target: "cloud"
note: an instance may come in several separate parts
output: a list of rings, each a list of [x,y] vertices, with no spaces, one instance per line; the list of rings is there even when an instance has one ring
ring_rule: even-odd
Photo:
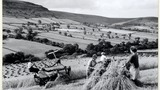
[[[46,7],[51,10],[56,10],[70,12],[76,13],[89,14],[99,15],[109,17],[107,16],[116,17],[131,17],[148,16],[157,16],[158,14],[158,0],[24,0],[27,1],[42,5],[42,6]]]
[[[95,6],[95,2],[92,0],[25,0],[23,1],[28,1],[43,5],[44,6],[50,8],[65,8],[80,9],[90,9],[97,8]]]

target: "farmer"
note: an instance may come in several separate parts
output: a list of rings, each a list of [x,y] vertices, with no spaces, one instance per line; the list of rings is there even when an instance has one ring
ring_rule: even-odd
[[[92,57],[92,58],[88,63],[87,71],[87,75],[88,79],[89,77],[94,70],[95,65],[96,67],[97,61],[96,63],[97,55],[95,53]]]
[[[130,79],[131,78],[135,83],[138,79],[139,77],[139,62],[137,52],[137,48],[133,46],[131,46],[130,51],[132,55],[131,56],[125,66],[128,67],[129,65],[129,71],[131,75]]]
[[[108,60],[106,56],[105,57],[105,52],[101,52],[101,54],[100,61],[98,62],[103,62],[107,60]]]
[[[35,64],[33,63],[31,59],[30,60],[28,63],[28,68],[30,72],[38,73],[39,71],[39,70]]]

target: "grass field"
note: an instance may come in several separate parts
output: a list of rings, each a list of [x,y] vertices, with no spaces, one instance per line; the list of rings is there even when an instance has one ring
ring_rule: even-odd
[[[63,43],[67,42],[67,44],[72,44],[76,43],[79,44],[80,48],[84,49],[88,46],[87,45],[91,43],[96,44],[99,42],[97,41],[88,40],[77,38],[69,37],[62,35],[56,34],[58,33],[51,32],[49,33],[43,33],[39,34],[38,38],[39,37],[43,38],[47,38],[53,41],[56,40],[58,40],[60,42],[65,42]]]
[[[15,64],[7,65],[3,66],[3,75],[6,74],[5,76],[10,77],[7,79],[6,77],[3,81],[5,87],[9,87],[13,88],[13,87],[17,88],[14,90],[22,90],[20,89],[27,90],[36,90],[41,89],[44,87],[35,86],[34,82],[32,81],[33,77],[31,72],[30,74],[29,71],[27,69],[27,63],[22,63],[24,64]],[[80,58],[78,59],[74,59],[70,60],[64,59],[66,60],[62,60],[62,63],[67,66],[71,66],[72,67],[71,78],[73,79],[75,79],[67,84],[59,84],[56,86],[52,88],[46,90],[81,90],[83,86],[84,82],[85,84],[86,79],[79,79],[85,77],[85,73],[86,65],[88,61],[91,58]],[[158,63],[157,57],[140,57],[140,67],[141,71],[140,73],[141,77],[140,79],[144,84],[145,82],[145,88],[148,88],[145,90],[156,90],[157,88],[158,68]],[[39,62],[39,60],[36,64],[37,66],[42,67],[43,67],[42,62]],[[120,59],[124,58],[126,59],[129,57],[122,57],[118,56],[114,58],[116,59]],[[53,63],[53,61],[44,61],[43,63],[49,64]],[[26,81],[25,79],[29,80],[28,81],[27,85],[25,82]],[[21,82],[17,82],[17,80],[21,80]],[[15,82],[14,85],[11,83]],[[146,63],[149,62],[148,64]]]
[[[67,19],[63,19],[49,18],[38,18],[22,19],[15,18],[3,17],[4,21],[3,23],[4,23],[3,27],[6,28],[12,29],[12,30],[22,25],[22,23],[32,22],[34,23],[38,23],[38,20],[41,20],[43,24],[44,23],[51,23],[56,22],[63,23],[60,25],[61,29],[57,29],[62,32],[62,34],[67,31],[70,31],[66,33],[73,35],[72,36],[74,37],[68,37],[63,35],[59,35],[59,33],[55,31],[46,32],[44,31],[40,31],[41,32],[38,37],[42,38],[46,38],[53,41],[68,44],[72,44],[76,43],[79,44],[80,48],[84,49],[88,46],[87,45],[91,43],[96,44],[98,43],[98,39],[102,38],[106,40],[106,41],[110,41],[112,45],[118,44],[124,41],[125,42],[131,41],[135,40],[135,37],[140,37],[140,40],[143,40],[144,38],[148,38],[150,42],[151,41],[157,39],[158,35],[159,34],[148,33],[140,32],[126,31],[128,30],[111,29],[112,28],[107,29],[105,28],[99,31],[95,28],[94,27],[95,31],[94,32],[92,31],[93,27],[91,27],[85,26],[75,21]],[[133,32],[134,34],[133,33],[130,41],[126,35],[125,40],[122,35],[125,34],[132,32],[131,33]],[[105,31],[111,31],[111,37],[114,37],[110,39],[109,39],[106,34],[108,33]],[[85,30],[80,30],[85,27],[87,32],[87,33],[85,36],[83,32]],[[66,28],[69,23],[72,29],[68,29]],[[101,37],[102,34],[104,34],[104,37]],[[39,30],[34,29],[34,31],[38,31]],[[75,29],[76,26],[79,29]],[[120,38],[115,38],[117,36]],[[117,33],[117,35],[114,34]],[[23,30],[26,31],[28,30]]]
[[[157,39],[157,35],[155,34],[149,34],[145,33],[135,32],[134,33],[131,38],[131,40],[127,39],[129,38],[127,36],[126,39],[123,39],[123,36],[120,36],[124,33],[128,33],[130,31],[127,31],[123,30],[123,32],[120,31],[116,29],[113,29],[117,32],[122,32],[120,33],[118,34],[119,38],[115,38],[115,35],[114,33],[111,33],[111,36],[114,36],[114,38],[109,39],[109,37],[108,39],[105,31],[99,31],[101,32],[95,31],[97,32],[92,32],[92,36],[91,33],[90,35],[91,31],[87,32],[89,34],[85,35],[83,34],[83,30],[73,29],[59,29],[62,33],[62,34],[61,36],[58,32],[54,31],[47,32],[43,33],[43,32],[39,34],[39,36],[38,37],[50,39],[50,40],[58,42],[58,41],[67,44],[72,43],[70,44],[77,43],[78,43],[80,47],[80,48],[85,49],[87,45],[91,43],[96,44],[98,43],[98,39],[102,37],[99,36],[103,34],[101,33],[104,33],[104,37],[101,38],[103,38],[107,41],[110,41],[112,45],[118,44],[124,41],[125,42],[131,41],[135,40],[135,37],[140,37],[140,40],[144,40],[142,39],[147,38],[150,40],[148,41],[152,41],[156,39]],[[63,35],[64,32],[67,32],[67,34],[70,34],[74,37],[68,37]]]
[[[9,51],[13,52],[13,51],[17,52],[15,51],[21,51],[25,53],[26,54],[32,54],[36,56],[43,57],[44,57],[44,55],[45,51],[53,49],[53,50],[56,49],[61,49],[57,47],[56,47],[43,44],[35,42],[33,42],[25,40],[12,39],[8,39],[3,41],[4,42],[3,47],[3,51],[4,49],[3,54],[4,55],[8,53],[9,53]]]

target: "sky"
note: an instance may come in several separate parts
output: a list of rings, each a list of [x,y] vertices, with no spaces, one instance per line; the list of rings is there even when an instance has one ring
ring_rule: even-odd
[[[24,1],[33,2],[33,3],[41,5],[49,9],[49,10],[58,11],[62,11],[74,13],[85,14],[97,15],[107,17],[127,18],[140,17],[144,17],[153,16],[158,17],[158,0],[22,0]]]

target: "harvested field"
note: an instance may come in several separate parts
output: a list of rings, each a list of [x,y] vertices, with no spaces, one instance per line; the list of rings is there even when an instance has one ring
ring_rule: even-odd
[[[155,69],[141,70],[140,73],[141,77],[140,80],[143,84],[144,82],[144,86],[142,90],[157,90],[158,86],[157,87],[158,82],[157,77],[158,79],[158,70],[156,67]],[[65,84],[59,84],[47,89],[44,90],[82,90],[83,86],[86,82],[89,79],[82,79],[80,80],[74,80]],[[15,84],[14,89],[12,85],[12,90],[40,90],[45,88],[43,87],[41,87],[36,85],[35,86],[33,82],[27,83],[28,84],[22,83],[21,84],[17,82],[18,84],[15,83],[14,86]],[[11,87],[11,83],[13,85],[12,81],[13,82],[15,80],[17,79],[21,80],[21,81],[21,82],[25,81],[25,79],[31,80],[33,80],[28,78],[33,76],[28,75],[30,76],[24,76],[23,75],[22,80],[21,77],[18,77],[14,78],[14,79],[13,81],[13,78],[6,80],[8,79],[4,79],[4,81],[8,81],[8,85],[9,83]],[[74,72],[78,75],[80,73],[76,72]],[[20,85],[24,87],[18,87],[18,85],[20,86]],[[79,68],[75,69],[78,70],[78,69]],[[83,60],[85,60],[84,58]],[[32,84],[32,85],[30,84],[33,83]],[[30,85],[31,85],[30,87],[29,84]],[[28,85],[29,87],[27,87]]]
[[[62,60],[62,64],[66,65],[67,66],[71,66],[71,68],[74,68],[73,76],[80,77],[78,78],[84,77],[86,72],[85,73],[87,62],[92,58],[80,58],[78,59],[74,59],[68,60],[66,59]],[[24,76],[30,74],[28,70],[27,69],[27,63],[21,63],[23,64],[18,64],[4,65],[3,68],[3,72],[4,78],[10,78],[20,76]],[[146,70],[154,68],[158,68],[157,57],[140,57],[140,69],[142,70]],[[52,65],[54,62],[54,60],[46,60],[42,62],[40,61],[36,62],[36,65],[39,67],[44,67],[45,64],[50,65]],[[117,57],[119,56],[115,57],[115,59],[126,59],[129,57]],[[149,64],[145,64],[148,62],[150,62]],[[75,74],[78,73],[80,74]]]
[[[3,48],[5,48],[9,49],[13,51],[18,51],[16,52],[20,51],[24,52],[26,54],[32,54],[36,56],[43,57],[44,57],[44,52],[48,50],[55,49],[60,49],[60,48],[47,45],[35,42],[28,41],[24,40],[10,39],[6,39],[8,40],[4,40],[5,45],[4,43]],[[4,53],[8,53],[6,52],[4,51]]]
[[[72,44],[76,43],[79,44],[80,48],[85,49],[87,45],[91,43],[96,44],[99,42],[95,41],[94,41],[82,39],[70,37],[65,36],[53,33],[42,33],[37,37],[44,37],[42,38],[46,37],[45,38],[53,39],[54,42],[55,38],[57,40],[63,41],[63,42],[67,41],[69,43],[67,44]],[[82,45],[82,46],[81,47],[81,45]]]

